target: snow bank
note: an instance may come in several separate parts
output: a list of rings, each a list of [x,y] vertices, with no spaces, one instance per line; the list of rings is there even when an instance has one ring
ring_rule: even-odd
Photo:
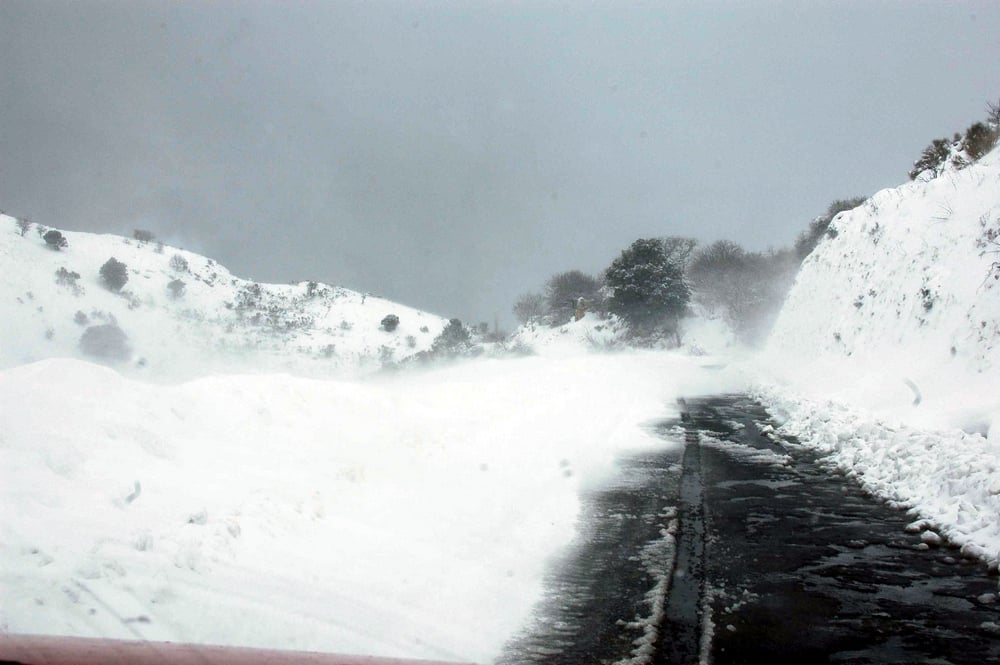
[[[212,376],[173,386],[137,382],[106,368],[76,360],[54,359],[0,371],[0,467],[5,470],[0,489],[0,630],[181,641],[431,658],[490,660],[527,617],[540,592],[544,564],[572,539],[581,486],[601,482],[622,450],[665,445],[643,425],[673,413],[677,394],[726,389],[725,378],[698,367],[691,357],[651,352],[475,362],[360,382],[320,380],[282,375]]]
[[[1000,555],[1000,513],[996,498],[1000,491],[1000,395],[995,382],[1000,363],[1000,285],[995,278],[998,245],[990,239],[1000,228],[1000,151],[995,150],[973,166],[877,193],[862,206],[836,216],[831,227],[836,237],[825,239],[804,263],[757,366],[768,377],[759,388],[759,394],[786,422],[783,428],[831,455],[829,459],[882,497],[914,508],[957,540],[993,560]]]

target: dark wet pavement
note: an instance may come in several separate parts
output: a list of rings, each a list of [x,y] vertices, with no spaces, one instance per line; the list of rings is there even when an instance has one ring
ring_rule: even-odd
[[[773,440],[760,431],[769,420],[761,406],[738,395],[687,400],[682,422],[665,422],[658,431],[676,445],[622,460],[619,482],[587,496],[578,541],[550,575],[548,596],[532,629],[511,643],[500,662],[575,663],[647,662],[654,663],[1000,663],[1000,603],[996,603],[997,581],[982,564],[946,544],[928,548],[919,535],[904,529],[915,518],[867,496],[858,486],[824,468],[815,454],[790,441]]]

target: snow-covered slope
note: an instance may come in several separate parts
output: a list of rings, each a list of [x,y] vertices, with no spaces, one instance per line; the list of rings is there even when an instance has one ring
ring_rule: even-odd
[[[182,378],[222,371],[288,370],[315,375],[376,367],[386,360],[398,361],[428,348],[446,323],[446,319],[373,296],[314,282],[287,285],[259,284],[239,278],[207,257],[159,244],[110,235],[62,232],[69,245],[59,251],[49,248],[34,225],[22,235],[15,219],[0,214],[0,264],[4,272],[0,287],[0,369],[50,357],[70,357],[102,361],[81,352],[80,339],[87,328],[115,322],[126,333],[131,351],[127,359],[112,363],[121,371],[154,377]],[[119,293],[108,289],[100,277],[100,269],[110,257],[127,265],[128,280]],[[399,327],[389,333],[379,325],[388,313],[399,317]]]
[[[995,150],[974,165],[879,192],[860,207],[837,216],[831,224],[835,237],[825,239],[804,263],[773,330],[760,365],[774,380],[760,385],[760,395],[785,422],[784,431],[827,453],[829,461],[884,498],[908,507],[942,531],[981,557],[1000,560],[1000,306],[1000,243],[1000,150]]]
[[[996,150],[976,165],[926,182],[915,182],[879,192],[858,208],[838,215],[831,225],[838,237],[824,241],[806,260],[770,338],[770,347],[808,359],[818,351],[829,355],[879,358],[887,352],[909,356],[917,373],[928,367],[962,373],[981,373],[1000,366],[1000,287],[990,266],[999,259],[1000,245],[987,243],[988,232],[1000,230],[1000,170]]]

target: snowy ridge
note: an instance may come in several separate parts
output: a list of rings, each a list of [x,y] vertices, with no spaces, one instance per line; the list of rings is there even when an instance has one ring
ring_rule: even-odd
[[[781,430],[826,453],[829,462],[884,499],[909,508],[974,555],[1000,562],[1000,395],[995,380],[1000,367],[1000,282],[996,280],[1000,226],[1000,150],[995,150],[974,165],[879,192],[860,207],[837,215],[831,226],[834,237],[824,239],[804,263],[757,364],[760,375],[771,377],[758,385],[757,394],[783,423]]]
[[[79,342],[85,328],[115,321],[128,337],[132,355],[113,364],[119,371],[149,377],[186,378],[224,371],[288,371],[316,375],[377,368],[387,361],[398,361],[429,348],[446,323],[446,319],[380,298],[316,282],[303,282],[291,285],[261,284],[237,277],[211,259],[152,241],[143,242],[118,236],[63,231],[69,246],[57,251],[48,247],[34,225],[22,236],[14,218],[0,215],[0,260],[5,272],[0,286],[0,310],[5,324],[0,330],[0,369],[51,357],[67,357],[101,361],[81,353]],[[128,281],[117,294],[105,286],[98,271],[112,256],[127,266]],[[399,326],[390,333],[380,328],[381,319],[390,313],[399,317]],[[169,285],[176,279],[184,284],[176,297]]]

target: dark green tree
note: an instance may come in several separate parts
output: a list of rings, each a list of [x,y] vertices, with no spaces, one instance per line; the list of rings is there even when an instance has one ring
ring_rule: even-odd
[[[677,322],[685,311],[690,298],[690,289],[685,280],[682,268],[670,259],[662,239],[648,238],[636,240],[616,258],[605,272],[605,283],[613,292],[607,303],[609,311],[623,318],[636,334],[653,333],[659,330],[670,332],[677,336]]]
[[[457,355],[467,351],[470,345],[471,337],[469,333],[460,320],[456,318],[452,318],[439,335],[434,340],[432,344],[431,350],[433,354]]]
[[[100,275],[103,281],[109,290],[117,292],[128,282],[128,273],[126,265],[113,257],[104,263],[100,269]]]

